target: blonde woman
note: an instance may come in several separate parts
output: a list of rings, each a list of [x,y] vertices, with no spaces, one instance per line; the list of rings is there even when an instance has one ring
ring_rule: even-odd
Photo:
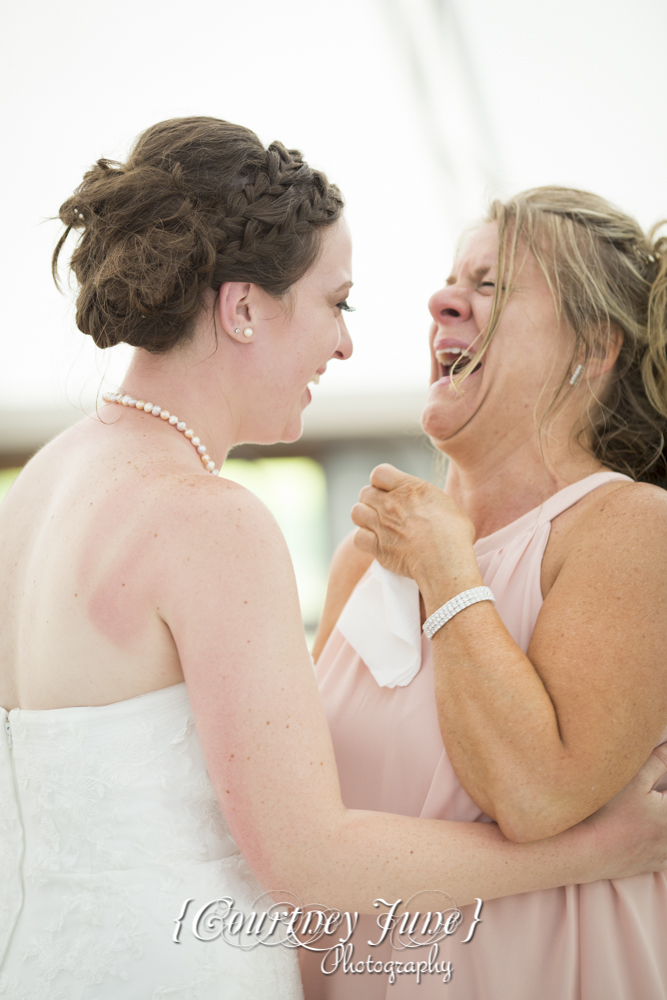
[[[327,606],[317,645],[317,675],[334,742],[345,805],[467,822],[494,819],[513,842],[538,842],[580,822],[617,794],[667,733],[667,508],[665,446],[667,434],[667,240],[645,234],[635,221],[595,195],[563,188],[539,188],[492,206],[487,218],[464,240],[446,285],[430,299],[432,375],[423,424],[434,445],[450,459],[444,492],[385,465],[376,469],[352,516],[359,530],[336,554]],[[479,933],[469,946],[453,939],[445,951],[455,970],[447,995],[456,1000],[663,1000],[667,995],[667,879],[663,873],[521,895],[486,903]],[[314,972],[311,996],[385,998],[385,984],[369,979],[360,993],[334,978],[325,983]],[[440,995],[432,976],[422,982],[414,996]],[[417,988],[406,978],[386,995],[402,998]],[[395,952],[393,958],[425,957]]]

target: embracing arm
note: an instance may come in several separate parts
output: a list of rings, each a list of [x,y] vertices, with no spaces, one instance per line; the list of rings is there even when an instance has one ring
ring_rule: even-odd
[[[334,554],[331,565],[325,602],[313,647],[313,659],[317,661],[344,607],[357,584],[372,563],[373,556],[358,549],[354,543],[355,530],[340,543]]]
[[[667,801],[644,787],[629,790],[631,811],[643,815],[640,833],[630,827],[627,799],[612,824],[595,821],[540,844],[517,845],[506,840],[495,825],[453,823],[345,809],[342,803],[331,741],[304,640],[294,577],[286,547],[275,522],[255,497],[233,484],[198,480],[186,503],[178,497],[173,500],[172,531],[164,571],[169,574],[160,613],[174,635],[210,775],[234,838],[258,877],[268,888],[290,890],[304,900],[369,913],[376,896],[405,899],[421,889],[446,889],[461,906],[471,900],[652,869],[664,863]]]
[[[436,696],[443,740],[461,782],[478,805],[497,820],[506,835],[517,841],[535,840],[558,833],[585,818],[610,799],[632,778],[658,740],[667,720],[667,663],[663,652],[667,623],[667,492],[632,483],[596,501],[571,533],[562,566],[539,614],[527,655],[518,648],[490,602],[473,605],[451,619],[432,639]],[[407,571],[419,584],[428,616],[458,592],[483,584],[474,555],[470,523],[450,499],[426,484],[393,470],[385,473],[389,492],[371,491],[357,510],[356,522],[369,502],[377,517],[364,531],[364,548],[380,536],[378,558],[391,568]],[[399,550],[411,566],[395,564]]]

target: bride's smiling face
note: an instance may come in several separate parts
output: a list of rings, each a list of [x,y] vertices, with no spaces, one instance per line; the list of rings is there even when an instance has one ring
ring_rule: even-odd
[[[241,300],[234,321],[242,332],[238,348],[234,353],[234,362],[249,405],[243,407],[243,440],[259,443],[297,440],[302,431],[302,412],[312,399],[308,384],[324,374],[331,359],[346,360],[352,355],[352,342],[345,323],[346,301],[352,284],[351,265],[351,238],[346,222],[341,218],[334,226],[324,228],[319,256],[308,272],[291,287],[283,299],[277,300],[256,285],[251,286],[246,300]],[[242,344],[243,329],[249,326],[253,331],[250,341]]]
[[[480,364],[468,375],[457,394],[449,376],[450,366],[463,354],[463,363],[479,349],[489,320],[497,281],[498,231],[496,223],[486,223],[465,240],[446,285],[430,298],[429,307],[433,320],[430,337],[432,373],[430,391],[421,424],[436,446],[450,455],[463,449],[494,448],[502,440],[517,444],[528,436],[537,438],[535,411],[550,401],[553,391],[566,375],[574,342],[574,333],[559,322],[549,285],[535,257],[519,242],[511,292],[492,340]]]

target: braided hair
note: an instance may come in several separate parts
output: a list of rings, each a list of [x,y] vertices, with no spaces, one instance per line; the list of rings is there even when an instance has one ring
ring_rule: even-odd
[[[66,228],[55,249],[51,266],[57,284],[58,257],[71,230],[81,233],[69,264],[79,284],[76,315],[77,326],[103,349],[122,342],[162,354],[189,337],[201,305],[201,290],[207,286],[217,292],[224,281],[248,281],[279,298],[310,269],[318,256],[323,228],[337,222],[344,204],[338,189],[305,163],[300,152],[274,142],[266,150],[253,131],[212,117],[170,119],[152,126],[138,137],[125,164],[101,158],[84,176],[82,183],[60,208],[59,217]]]

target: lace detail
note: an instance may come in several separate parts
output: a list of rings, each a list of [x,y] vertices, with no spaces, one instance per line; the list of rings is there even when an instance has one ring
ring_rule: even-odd
[[[9,947],[0,968],[0,997],[10,1000],[146,1000],[150,997],[180,1000],[219,1000],[223,997],[296,1000],[302,996],[296,955],[285,948],[261,947],[246,953],[221,942],[198,942],[184,923],[179,945],[171,939],[184,899],[193,897],[199,907],[218,897],[232,896],[237,907],[249,910],[262,890],[231,837],[210,782],[183,684],[139,698],[100,708],[10,713],[14,767],[8,751],[0,759],[0,845],[0,877],[9,890],[0,910],[0,929]],[[22,867],[25,900],[20,896]],[[22,864],[23,830],[26,847]]]
[[[8,716],[4,709],[0,709],[0,722],[2,729],[0,736],[0,885],[2,889],[0,896],[0,964],[6,951],[23,899],[20,870],[20,866],[23,852],[23,835],[15,789],[12,759],[9,745]]]

